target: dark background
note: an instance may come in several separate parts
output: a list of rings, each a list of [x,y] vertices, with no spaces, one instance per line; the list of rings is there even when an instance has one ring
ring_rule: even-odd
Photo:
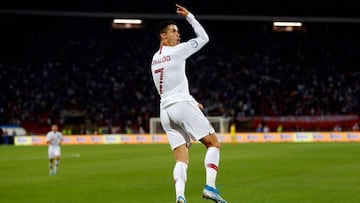
[[[288,16],[311,17],[338,17],[355,18],[360,17],[357,4],[355,0],[314,1],[308,0],[275,0],[225,0],[211,0],[203,1],[195,0],[191,1],[187,0],[172,1],[148,0],[84,0],[53,0],[49,1],[37,0],[7,0],[0,3],[0,12],[14,11],[18,12],[27,11],[64,11],[114,13],[134,13],[157,14],[173,14],[175,10],[174,4],[178,3],[187,7],[195,13],[200,14],[225,15],[232,15],[271,16]]]

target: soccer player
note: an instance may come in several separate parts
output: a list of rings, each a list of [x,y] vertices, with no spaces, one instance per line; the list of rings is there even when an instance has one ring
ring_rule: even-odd
[[[174,21],[164,21],[160,23],[159,30],[160,46],[152,58],[151,70],[154,83],[160,96],[160,117],[162,126],[165,131],[176,161],[173,171],[173,177],[175,185],[176,203],[186,203],[185,192],[185,186],[187,179],[187,170],[189,162],[189,155],[188,149],[193,141],[200,141],[207,149],[204,160],[206,175],[206,182],[202,194],[203,198],[209,199],[218,203],[227,203],[219,194],[215,184],[219,165],[220,155],[220,144],[214,129],[203,113],[203,106],[194,99],[190,93],[185,68],[186,59],[198,51],[209,41],[209,37],[204,29],[194,16],[183,6],[176,4],[176,10],[177,14],[185,18],[194,30],[196,37],[191,39],[186,42],[180,43],[180,34],[177,25]]]
[[[56,124],[52,124],[54,125],[51,125],[51,131],[48,132],[46,136],[46,142],[48,145],[48,153],[49,163],[50,175],[54,175],[56,174],[60,163],[61,149],[60,147],[63,140],[63,136],[61,132],[58,131],[58,127]]]

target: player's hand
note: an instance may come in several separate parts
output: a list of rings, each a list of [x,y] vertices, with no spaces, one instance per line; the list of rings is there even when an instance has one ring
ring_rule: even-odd
[[[178,15],[185,17],[187,17],[187,16],[189,12],[186,8],[178,4],[175,4],[177,8],[176,11]]]
[[[208,116],[202,103],[198,103],[198,107],[203,113],[207,118]]]
[[[203,111],[204,111],[204,107],[203,104],[199,103],[198,102],[198,107]]]

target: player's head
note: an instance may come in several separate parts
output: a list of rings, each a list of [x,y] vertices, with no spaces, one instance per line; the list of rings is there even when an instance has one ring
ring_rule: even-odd
[[[159,30],[159,36],[161,44],[167,46],[174,46],[180,43],[180,35],[176,22],[175,22],[171,20],[166,20],[161,22],[160,21],[158,32]]]
[[[59,129],[58,128],[57,124],[52,124],[51,126],[51,130],[55,132]]]

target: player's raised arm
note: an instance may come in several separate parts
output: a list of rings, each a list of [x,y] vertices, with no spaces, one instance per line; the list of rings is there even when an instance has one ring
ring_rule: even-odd
[[[191,25],[196,35],[196,37],[189,40],[188,42],[190,49],[184,49],[182,55],[186,58],[188,57],[202,48],[209,40],[209,39],[208,35],[203,27],[198,21],[192,13],[188,11],[188,9],[178,4],[176,4],[177,9],[176,10],[177,14],[181,16],[186,17],[186,19]]]

